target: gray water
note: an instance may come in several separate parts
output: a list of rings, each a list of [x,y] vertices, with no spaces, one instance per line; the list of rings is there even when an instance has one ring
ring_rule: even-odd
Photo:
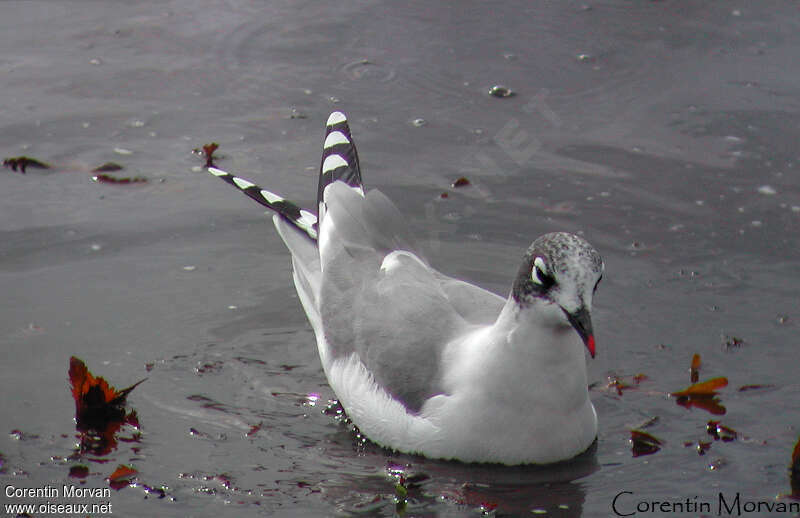
[[[203,4],[186,1],[97,2],[64,0],[0,2],[0,157],[32,156],[53,165],[50,170],[0,171],[0,433],[0,477],[3,487],[103,487],[119,463],[139,470],[133,484],[87,503],[111,502],[114,516],[393,516],[530,516],[610,516],[615,494],[622,512],[631,512],[638,501],[709,502],[715,516],[720,492],[729,500],[792,503],[788,466],[798,434],[798,325],[800,197],[798,174],[800,13],[794,3],[680,1],[514,2],[265,2],[237,0]],[[348,113],[366,182],[395,200],[424,243],[434,267],[505,295],[526,246],[541,233],[557,230],[580,232],[603,254],[607,271],[594,304],[598,357],[588,363],[601,432],[595,449],[571,462],[549,467],[515,468],[464,465],[401,455],[364,443],[323,409],[334,396],[324,378],[311,331],[292,286],[289,256],[260,207],[207,174],[192,149],[215,140],[220,144],[218,165],[309,207],[313,206],[325,118],[334,109]],[[103,456],[78,455],[73,404],[65,374],[73,354],[119,388],[148,377],[128,398],[141,427],[120,430],[117,448]],[[687,387],[692,354],[702,354],[701,380],[725,375],[730,384],[719,392],[725,415],[679,406],[667,393]],[[120,185],[93,182],[91,169],[109,160],[124,166],[118,177],[147,177],[147,183]],[[664,442],[652,455],[632,456],[629,431],[656,417],[645,430]],[[733,441],[715,440],[705,429],[712,418],[737,431]],[[406,507],[396,505],[399,476],[410,479]],[[617,376],[630,385],[639,373],[646,377],[620,395],[609,383]],[[498,83],[517,93],[505,99],[486,94]],[[3,493],[0,503],[40,503],[49,500],[9,498]],[[83,479],[67,476],[76,464],[90,468]],[[473,185],[455,190],[449,184],[464,175]],[[700,456],[698,441],[711,446]]]

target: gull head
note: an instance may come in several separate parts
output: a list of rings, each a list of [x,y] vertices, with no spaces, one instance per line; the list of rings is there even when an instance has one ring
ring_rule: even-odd
[[[592,356],[595,357],[595,342],[591,319],[592,300],[603,274],[604,264],[598,252],[584,238],[568,233],[556,232],[543,235],[535,240],[526,253],[512,289],[512,296],[521,309],[534,311],[545,323],[557,327],[571,326],[578,333]]]

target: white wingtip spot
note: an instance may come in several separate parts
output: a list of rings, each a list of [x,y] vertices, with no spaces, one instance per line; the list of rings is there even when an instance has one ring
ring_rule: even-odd
[[[230,175],[227,172],[213,167],[209,167],[210,168],[207,168],[208,172],[213,175],[218,177]]]
[[[338,131],[332,131],[326,138],[324,144],[324,149],[328,149],[336,145],[341,144],[349,144],[350,142],[348,138],[342,132]]]
[[[326,157],[323,163],[322,172],[325,173],[329,172],[340,167],[348,167],[349,165],[340,155],[334,154]]]
[[[253,183],[241,178],[237,177],[233,177],[233,182],[242,190],[255,186]]]
[[[284,201],[284,198],[269,191],[264,189],[263,188],[260,192],[260,193],[268,202],[272,204],[273,203]]]
[[[313,225],[317,223],[317,219],[316,215],[306,210],[302,209],[300,211],[301,216],[298,220],[298,223],[308,227],[312,227]]]
[[[327,121],[326,126],[332,126],[339,123],[347,121],[345,114],[338,111],[336,111],[331,113]]]

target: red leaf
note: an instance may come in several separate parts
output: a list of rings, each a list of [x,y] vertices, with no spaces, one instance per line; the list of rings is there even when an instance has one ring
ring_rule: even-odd
[[[81,360],[74,356],[70,358],[69,377],[73,397],[76,407],[76,416],[79,426],[93,428],[105,428],[111,421],[121,421],[125,416],[125,412],[121,407],[125,402],[127,395],[145,379],[123,390],[117,390],[101,377],[95,377]]]

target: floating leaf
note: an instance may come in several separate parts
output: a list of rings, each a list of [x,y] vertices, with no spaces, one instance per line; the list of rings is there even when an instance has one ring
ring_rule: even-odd
[[[117,390],[101,377],[95,377],[81,360],[73,356],[70,360],[69,377],[72,393],[76,406],[76,417],[79,421],[84,420],[93,421],[99,419],[122,419],[125,411],[120,408],[125,402],[127,395],[137,386],[145,380],[144,379],[125,389]]]
[[[205,167],[214,167],[214,158],[213,154],[219,147],[218,143],[213,142],[204,145],[200,148],[195,148],[192,152],[197,155],[201,155],[206,159]],[[305,118],[305,116],[295,116],[293,111],[293,116],[290,118]]]
[[[458,188],[468,186],[472,183],[465,177],[460,177],[452,183],[452,187],[454,188]]]
[[[729,336],[725,335],[727,336],[723,336],[723,349],[728,350],[738,349],[745,345],[745,342],[742,338],[734,336]]]
[[[126,414],[124,406],[127,395],[144,380],[122,390],[117,390],[101,377],[95,377],[80,359],[72,357],[70,361],[69,377],[76,408],[76,426],[80,433],[80,452],[101,456],[105,455],[117,447],[117,433],[123,425],[128,424],[138,429],[139,423],[135,411]],[[123,440],[135,441],[139,438],[135,434],[132,438]]]
[[[23,174],[26,173],[26,168],[29,167],[41,169],[50,169],[49,165],[34,158],[23,156],[11,157],[3,160],[3,167],[10,168],[14,171],[18,171]]]
[[[131,483],[131,478],[139,472],[136,469],[125,465],[119,465],[113,473],[108,478],[110,486],[115,490],[119,490],[127,486]]]
[[[612,375],[608,377],[608,382],[605,389],[614,390],[621,396],[625,390],[637,388],[641,382],[647,379],[646,375],[639,373],[627,379],[623,376]]]
[[[775,385],[767,384],[750,384],[748,385],[744,385],[740,387],[737,389],[739,392],[743,392],[752,390],[756,390],[769,388],[773,388],[774,386]]]
[[[246,437],[250,437],[254,435],[259,431],[260,431],[263,425],[263,421],[261,422],[260,422],[256,425],[251,426],[250,430],[245,434]]]
[[[122,184],[145,183],[148,181],[147,178],[141,176],[131,177],[123,177],[119,178],[109,174],[102,173],[94,176],[91,178],[96,182],[100,183],[113,184]]]
[[[84,479],[88,477],[89,473],[89,467],[82,465],[75,465],[70,468],[68,476],[74,478]]]
[[[670,393],[674,397],[712,397],[717,394],[716,390],[728,386],[728,379],[724,377],[718,377],[703,382],[694,384],[681,391]]]
[[[107,162],[92,170],[92,172],[110,172],[122,170],[124,167],[114,162]]]
[[[701,365],[701,358],[699,354],[695,353],[693,356],[690,368],[690,380],[693,384],[699,382],[699,372]]]
[[[724,442],[730,442],[736,440],[738,433],[734,430],[726,426],[721,425],[719,421],[710,420],[707,424],[707,433],[712,436],[716,440],[721,440]]]
[[[693,384],[683,390],[669,394],[676,398],[676,403],[687,408],[697,407],[707,411],[715,415],[724,415],[726,411],[725,407],[720,404],[718,398],[716,398],[717,390],[728,385],[728,380],[724,377],[718,377],[702,382]],[[698,367],[700,362],[699,355],[695,355],[697,363],[693,357],[692,366],[694,367],[696,362]]]
[[[488,91],[489,95],[500,98],[505,98],[514,96],[516,94],[512,90],[504,86],[500,85],[494,85]]]
[[[638,430],[631,430],[630,434],[631,434],[630,440],[632,447],[632,455],[635,457],[653,454],[659,451],[663,442],[659,439],[649,433]]]

